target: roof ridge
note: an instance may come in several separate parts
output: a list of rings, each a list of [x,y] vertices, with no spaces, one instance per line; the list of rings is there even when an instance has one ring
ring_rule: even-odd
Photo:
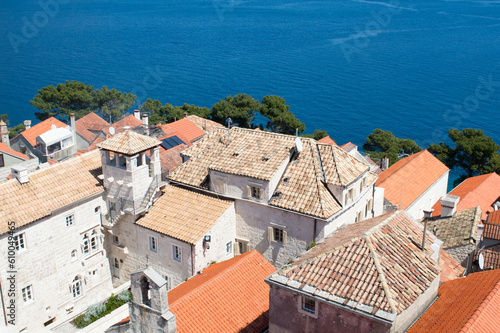
[[[339,183],[340,183],[342,187],[343,184],[341,174],[339,171],[337,159],[335,153],[333,151],[333,146],[331,146],[331,151],[334,162],[335,169],[339,179]],[[343,149],[341,148],[339,147],[339,149]]]
[[[316,190],[317,190],[318,199],[319,199],[320,210],[323,216],[326,216],[326,211],[324,208],[324,200],[322,196],[320,188],[323,184],[320,184],[321,180],[319,176],[318,175],[318,171],[319,171],[321,175],[324,179],[324,172],[322,168],[321,161],[321,159],[319,149],[316,148],[317,159],[312,156],[311,157],[313,161],[313,165],[315,168]],[[314,148],[310,146],[309,149],[311,150],[311,154],[314,154],[313,150]],[[309,145],[311,145],[311,142],[308,142]],[[319,167],[321,170],[316,170]],[[316,165],[319,164],[318,166]]]
[[[393,313],[398,313],[391,293],[390,287],[388,286],[385,274],[382,269],[379,257],[374,248],[371,237],[372,237],[371,229],[367,233],[363,235],[363,237],[370,252],[376,269],[379,277],[379,281],[383,289],[389,305]]]
[[[252,250],[252,251],[239,255],[244,257],[237,260],[220,273],[210,278],[202,284],[194,288],[184,295],[168,305],[171,307],[190,296],[195,292],[204,288],[210,283],[214,282],[220,278],[229,271],[233,269],[241,264],[250,258],[253,258],[258,253],[256,250]],[[231,260],[240,257],[237,256],[227,260]],[[209,268],[209,265],[205,270]],[[183,284],[181,283],[179,286]],[[224,262],[219,262],[222,263]]]
[[[486,298],[485,298],[474,312],[472,315],[459,332],[459,333],[463,333],[467,332],[482,313],[485,308],[487,307],[491,300],[495,295],[499,293],[500,289],[500,279],[488,294]]]

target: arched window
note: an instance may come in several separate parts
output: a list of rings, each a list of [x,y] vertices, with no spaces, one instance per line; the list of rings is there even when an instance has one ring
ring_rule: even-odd
[[[82,294],[82,285],[81,280],[79,276],[76,276],[72,282],[71,287],[71,292],[74,298],[77,298],[81,296]]]
[[[148,280],[144,275],[143,278],[141,280],[141,284],[142,302],[144,304],[150,306],[150,284]]]
[[[86,233],[83,238],[83,253],[85,254],[89,254],[90,252],[90,251],[89,239]]]

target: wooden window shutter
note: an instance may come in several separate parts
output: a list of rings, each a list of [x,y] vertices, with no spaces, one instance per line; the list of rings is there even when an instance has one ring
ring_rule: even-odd
[[[273,229],[272,227],[268,227],[268,241],[271,242],[274,240]]]
[[[287,245],[287,240],[288,242],[287,237],[287,231],[283,230],[283,245]]]
[[[262,199],[260,200],[264,199],[264,190],[263,189],[259,189],[259,199]]]
[[[239,251],[239,244],[241,243],[237,242],[233,245],[234,256],[236,256],[240,254]]]
[[[246,197],[249,198],[251,197],[251,188],[250,186],[246,186]]]

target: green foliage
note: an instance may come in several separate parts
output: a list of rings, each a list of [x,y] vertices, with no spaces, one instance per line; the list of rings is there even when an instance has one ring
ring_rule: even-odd
[[[41,111],[35,113],[36,118],[40,120],[44,120],[54,116],[62,119],[67,118],[69,114],[74,113],[77,119],[82,117],[91,112],[96,111],[100,113],[111,122],[120,117],[133,105],[136,95],[129,93],[123,93],[115,89],[109,89],[106,85],[99,90],[95,90],[93,86],[75,81],[65,81],[65,84],[52,85],[39,89],[37,94],[30,103]]]
[[[302,134],[301,136],[309,138],[313,138],[314,140],[318,141],[327,136],[328,136],[327,132],[324,130],[315,130],[313,134]]]
[[[1,114],[0,116],[0,120],[2,120],[7,123],[7,121],[8,115],[6,114]]]
[[[256,112],[260,107],[260,102],[249,95],[243,94],[238,94],[233,97],[230,95],[212,106],[211,115],[211,119],[224,125],[226,125],[227,118],[231,118],[234,123],[238,124],[239,127],[247,128],[251,128]]]
[[[9,138],[12,138],[16,136],[20,133],[26,129],[24,125],[25,124],[20,124],[16,126],[8,129],[9,131]]]
[[[290,106],[285,104],[285,100],[281,97],[272,95],[265,95],[259,110],[261,114],[270,120],[267,124],[267,128],[274,132],[294,135],[297,129],[300,134],[305,130],[305,124],[295,117],[293,113],[289,111]]]
[[[307,250],[309,250],[317,245],[318,244],[314,241],[313,241],[307,246]]]
[[[412,139],[403,139],[395,137],[391,132],[379,129],[375,129],[367,138],[363,148],[364,152],[372,158],[381,159],[387,156],[391,165],[399,160],[401,155],[410,155],[422,151],[422,148],[416,144]]]
[[[428,151],[433,154],[451,169],[452,168],[459,171],[461,175],[454,183],[454,187],[467,178],[483,174],[494,172],[500,173],[500,156],[498,152],[500,147],[495,143],[491,137],[486,136],[482,130],[467,128],[461,131],[457,129],[450,129],[447,133],[456,146],[453,148],[444,143],[436,144],[431,144]]]
[[[53,85],[41,88],[30,103],[41,111],[35,113],[37,119],[44,120],[53,117],[66,118],[73,112],[77,118],[79,118],[93,111],[95,91],[94,93],[94,87],[77,81],[66,81],[65,84],[58,84],[57,87]]]
[[[160,101],[158,100],[147,99],[145,103],[141,107],[141,112],[145,112],[149,114],[149,122],[152,126],[161,122],[166,123],[175,121],[180,119],[184,117],[184,113],[187,113],[189,115],[196,115],[203,118],[208,118],[211,112],[209,108],[205,107],[199,107],[194,105],[190,105],[186,103],[182,106],[174,106],[170,104],[162,105]]]
[[[94,98],[95,100],[92,106],[98,109],[100,114],[107,120],[112,123],[117,119],[123,116],[124,113],[133,105],[135,100],[137,96],[131,93],[124,93],[119,91],[114,88],[110,89],[106,86],[103,86],[101,90],[96,90],[94,93]]]
[[[131,293],[126,290],[117,295],[113,295],[106,300],[106,301],[91,305],[86,312],[76,317],[72,322],[77,328],[83,328],[89,325],[99,319],[110,313],[117,308],[125,304],[131,300]]]

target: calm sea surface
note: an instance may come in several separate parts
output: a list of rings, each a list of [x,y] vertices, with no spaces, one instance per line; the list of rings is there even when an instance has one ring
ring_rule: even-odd
[[[392,131],[396,136],[414,138],[421,146],[440,140],[450,127],[473,127],[482,129],[500,144],[500,127],[497,119],[500,109],[500,1],[295,1],[107,0],[17,0],[2,2],[0,10],[0,113],[9,113],[12,126],[34,116],[35,109],[28,103],[41,87],[70,80],[79,80],[99,88],[105,85],[136,94],[143,100],[148,97],[177,105],[187,103],[210,107],[228,94],[247,93],[260,100],[266,93],[284,97],[297,117],[306,124],[308,133],[317,128],[324,129],[339,143],[351,141],[361,145],[368,134],[376,127]]]

